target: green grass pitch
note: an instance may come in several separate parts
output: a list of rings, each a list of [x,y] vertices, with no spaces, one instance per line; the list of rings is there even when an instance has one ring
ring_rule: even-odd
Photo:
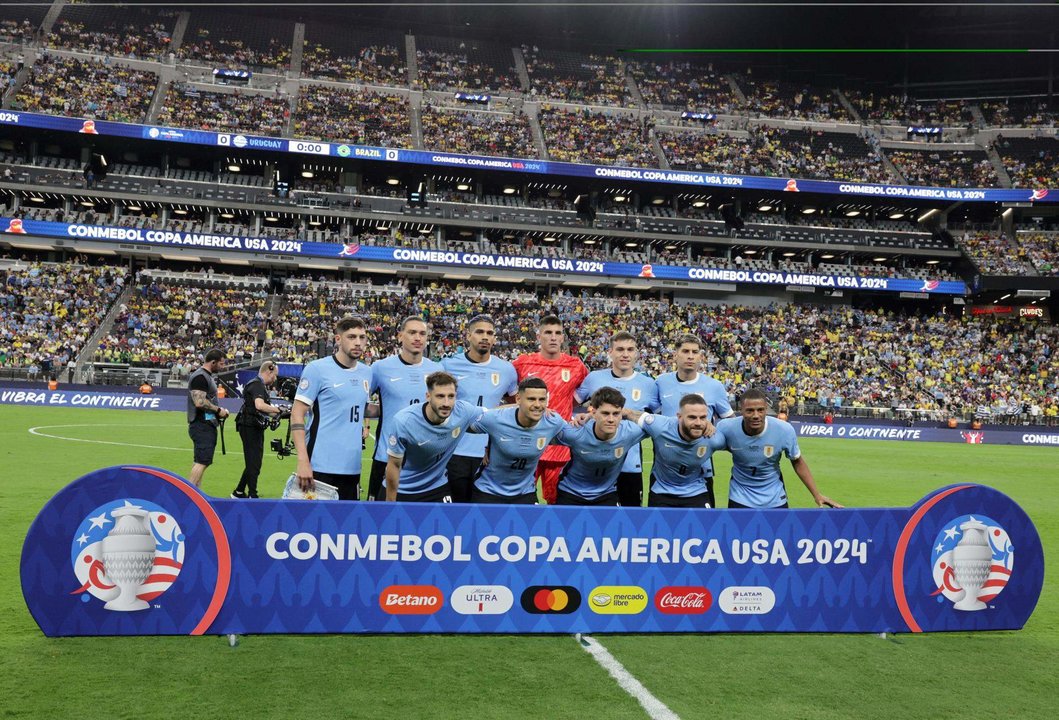
[[[18,563],[25,532],[41,505],[66,483],[93,469],[120,463],[150,464],[187,476],[192,460],[182,414],[0,406],[0,455],[3,467],[0,507],[0,717],[144,718],[156,715],[203,718],[606,718],[643,718],[646,714],[570,636],[522,637],[250,636],[231,649],[224,638],[44,638],[28,614],[19,589]],[[1047,565],[1043,596],[1025,631],[976,634],[901,635],[885,640],[867,635],[726,635],[606,636],[599,638],[624,666],[680,718],[933,718],[968,715],[1025,718],[1053,718],[1059,693],[1059,562],[1051,552],[1059,539],[1059,453],[1053,448],[808,439],[801,446],[823,492],[850,506],[909,505],[939,486],[961,481],[985,482],[1010,495],[1027,510],[1042,535]],[[227,497],[241,472],[238,437],[229,432],[230,452],[206,472],[205,491]],[[295,462],[266,455],[261,487],[262,495],[276,497]],[[794,506],[808,506],[809,495],[795,480],[788,482]],[[718,478],[727,477],[727,454],[718,460]],[[724,504],[725,483],[719,483],[718,500]]]

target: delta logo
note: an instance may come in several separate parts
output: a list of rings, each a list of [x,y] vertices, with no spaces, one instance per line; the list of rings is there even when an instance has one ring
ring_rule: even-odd
[[[659,590],[654,597],[654,607],[663,614],[703,614],[709,610],[713,601],[712,595],[707,588],[699,586],[667,586]]]
[[[392,585],[385,588],[379,596],[379,603],[382,610],[390,615],[425,615],[434,614],[443,607],[444,602],[442,593],[437,587],[430,585]]]
[[[521,594],[521,604],[523,609],[530,614],[570,614],[576,611],[581,605],[582,597],[579,590],[571,586],[530,586]]]

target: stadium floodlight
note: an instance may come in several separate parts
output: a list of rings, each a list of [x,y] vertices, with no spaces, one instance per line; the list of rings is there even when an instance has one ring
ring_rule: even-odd
[[[878,262],[884,262],[888,259],[885,257],[879,256],[881,257],[875,257],[874,256],[873,261]]]
[[[613,199],[614,199],[615,202],[624,202],[628,199],[627,196],[621,195],[615,195]]]
[[[267,222],[277,222],[278,218],[274,216],[267,216],[263,219]]]
[[[630,241],[623,244],[628,248],[634,248],[638,247],[638,243],[634,241]]]
[[[386,184],[391,185],[398,185],[400,184],[400,180],[398,178],[394,177],[390,177],[386,179]]]
[[[1000,300],[1005,300],[1011,297],[1011,293],[1009,293],[1006,295],[1001,297]]]
[[[80,201],[80,204],[85,207],[93,207],[95,206],[95,202],[91,200],[84,200]]]
[[[678,248],[678,246],[676,245],[671,244],[669,245],[665,245],[664,248],[666,250],[674,250]]]
[[[471,186],[467,183],[460,183],[455,187],[459,191],[467,191],[471,189]]]
[[[219,218],[220,217],[224,219],[232,219],[234,218],[234,214],[229,212],[223,212],[219,214]]]
[[[744,256],[745,255],[752,255],[757,254],[758,251],[753,249],[747,249],[743,251]]]
[[[582,242],[586,245],[595,245],[597,241],[593,239],[587,239]]]
[[[854,209],[854,210],[847,211],[845,214],[846,217],[856,217],[860,215],[862,211],[858,210]]]
[[[661,196],[657,196],[652,199],[652,204],[655,205],[660,205],[664,204],[665,200],[665,198]]]
[[[558,239],[553,236],[548,236],[543,238],[544,243],[545,242],[556,242],[557,240]]]
[[[230,172],[240,172],[241,170],[241,166],[233,163],[228,165],[227,168]]]
[[[174,215],[175,214],[182,215],[186,215],[188,211],[186,209],[182,208],[177,208],[173,210]]]
[[[900,211],[895,211],[888,215],[889,219],[896,220],[904,218],[904,212]]]
[[[935,214],[939,212],[937,209],[931,209],[920,215],[917,219],[917,223],[921,223]]]
[[[935,259],[931,259],[933,260],[927,260],[926,263],[928,265],[935,265],[940,263],[940,261]]]
[[[319,226],[322,224],[320,220],[319,220],[315,218],[309,220],[308,224],[311,226]]]
[[[517,189],[513,186],[505,186],[503,189],[503,193],[508,195],[513,194],[515,193]]]
[[[692,202],[692,206],[696,208],[701,208],[706,206],[706,202],[704,201],[700,200],[693,203]]]
[[[793,257],[798,253],[794,252],[786,252],[781,255],[784,257]]]
[[[306,178],[313,178],[315,173],[311,170],[302,170],[301,173],[301,177]]]
[[[809,215],[812,214],[816,212],[816,208],[814,207],[806,207],[802,209],[801,213],[805,215]]]
[[[821,259],[833,259],[836,255],[829,253],[825,254],[820,255]]]
[[[132,204],[134,205],[127,205],[125,209],[133,212],[137,212],[141,211],[141,207],[138,205]]]
[[[44,203],[45,201],[46,200],[42,197],[38,196],[33,196],[28,199],[32,202],[40,203]]]
[[[773,206],[769,204],[765,203],[758,206],[758,211],[763,212],[767,212],[772,210]]]

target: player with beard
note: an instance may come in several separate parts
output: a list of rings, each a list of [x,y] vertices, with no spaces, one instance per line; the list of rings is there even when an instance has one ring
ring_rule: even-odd
[[[484,411],[475,405],[457,399],[457,380],[444,370],[427,375],[425,380],[426,390],[424,403],[406,406],[396,413],[391,424],[391,433],[386,440],[388,459],[385,471],[385,500],[409,502],[452,502],[446,471],[446,467],[460,439],[470,425],[480,418]]]
[[[443,367],[458,380],[457,398],[483,408],[494,408],[517,393],[517,374],[512,364],[491,354],[496,341],[495,323],[489,315],[478,315],[471,318],[466,327],[466,352],[446,358],[442,362]],[[487,438],[480,434],[469,433],[462,436],[448,465],[448,476],[454,502],[470,502],[472,485],[486,452]]]
[[[566,420],[571,420],[574,403],[574,393],[588,375],[588,370],[579,358],[563,353],[566,338],[562,322],[556,315],[547,315],[540,320],[537,336],[539,345],[539,352],[522,355],[513,362],[520,382],[530,378],[540,378],[545,382],[548,392],[548,408],[553,410]],[[554,444],[546,449],[538,462],[535,475],[541,483],[542,496],[550,505],[556,502],[558,481],[561,471],[570,458],[569,448]]]

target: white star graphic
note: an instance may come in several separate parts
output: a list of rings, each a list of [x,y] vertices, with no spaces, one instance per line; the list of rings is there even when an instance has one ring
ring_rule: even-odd
[[[957,530],[956,526],[954,526],[945,530],[945,539],[947,540],[951,539],[955,539],[956,536],[961,534]]]
[[[944,549],[943,545],[939,543],[935,548],[936,552],[940,554],[941,553],[942,553]]]
[[[83,533],[80,537],[77,538],[78,543],[83,546],[87,543],[89,539],[87,535]]]
[[[102,529],[104,525],[113,522],[106,517],[106,513],[104,512],[98,516],[89,518],[91,522],[91,526],[90,529],[98,528]]]

